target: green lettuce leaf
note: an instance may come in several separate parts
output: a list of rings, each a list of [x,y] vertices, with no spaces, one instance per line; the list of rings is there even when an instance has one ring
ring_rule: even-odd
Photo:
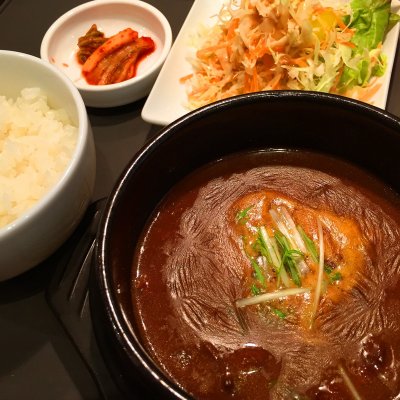
[[[386,68],[386,58],[381,55],[376,65],[372,66],[368,51],[376,49],[384,40],[386,35],[393,26],[400,21],[400,16],[391,12],[391,4],[390,0],[352,0],[350,4],[351,5],[352,15],[346,17],[345,23],[355,30],[354,34],[351,41],[356,47],[352,52],[352,56],[359,56],[360,60],[357,64],[356,68],[345,67],[339,85],[342,91],[349,89],[356,85],[365,86],[373,76],[382,76]]]
[[[400,15],[399,15],[395,13],[391,13],[389,19],[388,28],[387,26],[387,31],[386,33],[390,31],[400,20]]]
[[[378,62],[374,67],[372,70],[372,76],[375,76],[380,77],[384,75],[386,69],[387,63],[387,59],[386,55],[382,54],[380,54],[378,58]]]
[[[376,48],[383,41],[386,34],[391,12],[391,5],[390,1],[384,0],[355,0],[351,1],[352,17],[350,24],[350,27],[356,29],[356,31],[351,41],[360,49],[367,49],[371,50]]]

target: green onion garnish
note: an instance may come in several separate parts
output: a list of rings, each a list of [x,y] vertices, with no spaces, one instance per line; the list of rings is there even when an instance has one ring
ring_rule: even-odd
[[[276,225],[278,229],[285,237],[290,249],[295,249],[300,251],[304,254],[306,250],[305,246],[292,218],[286,208],[281,206],[274,209],[270,208],[269,212],[271,217]],[[308,272],[309,268],[305,262],[303,258],[297,260],[296,266],[300,274],[304,274]]]
[[[253,258],[251,258],[250,261],[255,273],[256,277],[256,279],[263,285],[261,286],[265,286],[265,278],[263,273],[257,261]]]
[[[295,295],[304,294],[310,292],[310,288],[291,288],[268,293],[266,293],[251,297],[242,299],[236,300],[236,306],[239,308],[244,307],[249,305],[253,305],[273,300]]]
[[[323,233],[322,224],[319,218],[317,221],[318,225],[318,229],[319,251],[319,264],[317,281],[315,289],[314,300],[311,319],[310,330],[313,326],[313,324],[316,317],[319,304],[320,300],[324,268],[324,246]]]
[[[265,240],[265,236],[263,233],[263,229],[265,230],[264,226],[257,229],[259,230],[258,231],[257,243],[261,254],[267,259],[268,263],[273,264],[272,259],[271,250],[268,245],[268,244]]]
[[[276,272],[277,276],[277,285],[279,288],[281,279],[285,287],[291,287],[289,278],[285,269],[282,265],[282,261],[276,241],[274,237],[270,238],[268,235],[265,227],[261,226],[259,229],[259,234],[264,244],[268,250],[269,254],[271,258],[271,262]]]
[[[342,274],[339,272],[334,272],[333,274],[329,275],[329,280],[330,278],[331,283],[342,280],[343,278]]]
[[[318,253],[315,244],[312,240],[305,232],[301,226],[297,226],[297,230],[298,230],[302,238],[307,250],[311,257],[314,262],[317,263],[319,262],[318,257]]]
[[[325,263],[324,266],[324,271],[328,276],[329,282],[332,283],[342,280],[343,278],[342,274],[339,272],[334,270],[334,267],[330,266],[330,265]]]
[[[300,273],[297,267],[297,259],[303,256],[303,254],[300,250],[291,249],[290,244],[288,240],[280,231],[275,231],[275,238],[280,247],[282,255],[280,268],[285,268],[290,275],[293,281],[297,286],[301,287],[301,282]]]
[[[304,253],[306,252],[306,248],[301,236],[297,229],[297,228],[294,221],[292,217],[285,206],[278,206],[277,211],[280,216],[281,221],[282,221],[286,228],[290,238],[292,239],[295,244],[295,248],[296,247],[301,251]]]
[[[332,273],[333,269],[334,268],[329,265],[325,263],[324,265],[324,269],[325,273],[329,275],[330,274]]]
[[[261,292],[261,291],[254,283],[251,287],[251,293],[255,296],[260,294]]]
[[[250,209],[254,207],[253,205],[250,206],[242,210],[240,210],[236,213],[235,220],[237,223],[244,224],[248,221],[247,216]]]
[[[271,307],[270,306],[271,311],[281,319],[285,319],[287,314],[282,311],[278,309]]]

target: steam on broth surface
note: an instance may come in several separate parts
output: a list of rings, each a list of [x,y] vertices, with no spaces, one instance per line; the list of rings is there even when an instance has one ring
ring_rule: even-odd
[[[204,167],[187,177],[169,192],[152,216],[137,248],[133,266],[132,300],[145,347],[168,376],[197,399],[394,399],[400,392],[400,201],[396,194],[366,173],[344,162],[317,153],[276,151],[238,154]]]

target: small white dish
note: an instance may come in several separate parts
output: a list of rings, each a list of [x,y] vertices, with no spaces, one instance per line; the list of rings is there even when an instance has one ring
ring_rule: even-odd
[[[137,0],[94,0],[73,8],[55,21],[46,32],[41,43],[40,53],[42,59],[51,63],[67,75],[79,90],[87,106],[98,107],[112,107],[131,103],[148,95],[169,52],[172,42],[172,34],[169,22],[161,12],[150,4]],[[126,28],[130,28],[138,32],[139,36],[147,36],[152,38],[155,43],[155,50],[139,62],[136,76],[124,82],[106,85],[89,85],[81,74],[82,66],[77,62],[78,39],[88,31],[92,24],[96,24],[99,30],[109,37]]]
[[[217,21],[216,17],[225,1],[221,0],[195,0],[191,9],[178,35],[151,91],[142,110],[142,118],[147,122],[159,125],[167,125],[190,111],[186,106],[187,102],[187,97],[184,84],[180,83],[181,78],[193,72],[188,58],[194,54],[195,50],[192,45],[192,37],[195,36],[201,26],[213,26]],[[393,65],[395,58],[399,33],[399,23],[389,33],[383,46],[383,51],[387,56],[387,69],[384,76],[380,79],[382,85],[372,100],[372,104],[385,110]],[[392,8],[396,10],[399,8],[397,0],[392,0]]]

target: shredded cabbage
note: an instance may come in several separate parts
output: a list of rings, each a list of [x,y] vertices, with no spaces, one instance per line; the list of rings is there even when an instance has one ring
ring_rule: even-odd
[[[187,86],[189,108],[193,109],[215,101],[241,94],[258,91],[291,89],[317,91],[335,93],[368,101],[380,87],[375,78],[383,75],[386,65],[386,58],[381,52],[384,35],[393,24],[393,20],[387,0],[355,0],[351,2],[338,0],[229,0],[219,11],[217,24],[200,32],[197,40],[196,53],[189,61],[193,68],[193,73],[181,79]],[[379,32],[380,37],[372,46],[366,47],[360,39],[359,22],[353,18],[352,9],[354,5],[356,18],[364,22],[362,29],[369,29],[365,26],[366,16],[361,14],[363,1],[369,7],[371,23],[368,28]],[[376,15],[382,15],[383,8],[387,12],[386,25],[376,24]],[[376,32],[369,32],[370,37],[376,36]],[[377,2],[376,13],[372,7]]]

